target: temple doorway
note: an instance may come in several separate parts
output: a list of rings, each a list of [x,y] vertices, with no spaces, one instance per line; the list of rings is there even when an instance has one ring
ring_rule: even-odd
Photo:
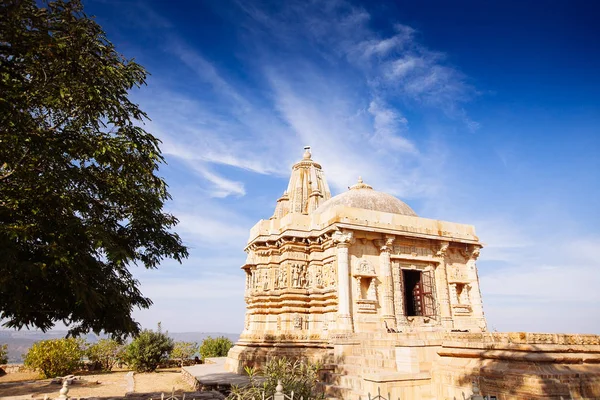
[[[435,302],[433,294],[433,283],[432,271],[408,270],[402,270],[402,278],[404,285],[403,289],[405,310],[406,317],[417,316],[427,316],[431,317],[435,316]]]

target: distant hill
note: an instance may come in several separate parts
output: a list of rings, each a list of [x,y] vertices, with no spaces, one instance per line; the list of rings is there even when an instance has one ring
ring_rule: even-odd
[[[66,336],[67,331],[53,331],[45,333],[38,331],[24,331],[0,330],[0,344],[8,344],[8,353],[9,363],[22,363],[22,357],[28,350],[34,342],[42,340],[62,338]],[[239,334],[215,332],[167,332],[175,341],[184,341],[201,343],[206,338],[210,336],[215,337],[223,336],[228,338],[235,343],[239,338]],[[104,336],[100,336],[90,333],[84,337],[88,342],[92,343],[97,341]]]

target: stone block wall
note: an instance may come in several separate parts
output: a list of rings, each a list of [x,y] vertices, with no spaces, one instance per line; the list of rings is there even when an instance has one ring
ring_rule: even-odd
[[[449,399],[460,398],[468,389],[473,381],[478,382],[483,395],[497,396],[498,400],[543,399],[600,399],[600,336],[593,335],[541,334],[535,333],[514,332],[510,333],[486,333],[482,334],[456,333],[446,334],[437,353],[438,358],[432,369],[432,381],[439,399]]]

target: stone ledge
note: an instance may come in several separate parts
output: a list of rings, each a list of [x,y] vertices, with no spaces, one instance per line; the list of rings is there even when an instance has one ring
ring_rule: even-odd
[[[379,383],[397,382],[410,381],[424,381],[431,380],[431,374],[427,372],[413,373],[384,372],[380,373],[368,374],[363,377],[364,381]]]
[[[600,335],[588,334],[560,334],[546,333],[524,332],[509,332],[505,333],[495,332],[471,333],[465,333],[451,332],[444,336],[444,341],[452,342],[492,344],[499,343],[507,343],[533,345],[541,345],[545,344],[552,345],[583,345],[587,346],[600,345]]]
[[[453,341],[443,341],[441,346],[445,349],[456,349],[479,350],[487,351],[496,350],[512,351],[533,352],[569,353],[577,353],[600,354],[600,345],[586,345],[564,344],[534,344],[512,343],[501,342],[497,343],[484,342],[477,343],[473,342]]]
[[[576,364],[584,363],[593,364],[600,364],[600,354],[556,352],[548,352],[541,351],[537,352],[525,351],[511,351],[493,350],[442,348],[437,354],[443,357],[470,358],[491,359],[499,360],[533,362]]]

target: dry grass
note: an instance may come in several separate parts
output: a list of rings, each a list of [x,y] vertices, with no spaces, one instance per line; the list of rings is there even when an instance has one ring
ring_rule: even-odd
[[[45,395],[57,398],[61,385],[51,383],[51,379],[36,379],[38,375],[31,373],[15,373],[0,377],[0,400],[6,400],[18,397],[37,399],[43,399]],[[80,376],[80,381],[70,386],[69,396],[76,397],[125,397],[127,385],[125,376],[128,372],[122,370],[108,373],[90,373]],[[161,392],[170,393],[173,389],[177,392],[192,390],[182,379],[179,368],[159,370],[153,373],[134,374],[135,393],[154,393]]]

